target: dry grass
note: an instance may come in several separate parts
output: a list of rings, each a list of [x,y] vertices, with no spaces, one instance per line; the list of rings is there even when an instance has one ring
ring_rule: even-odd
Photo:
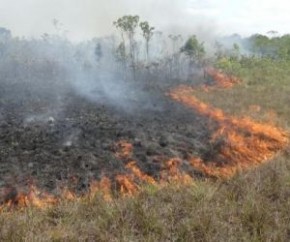
[[[57,206],[42,211],[31,208],[21,211],[0,213],[0,241],[7,241],[290,241],[290,169],[289,154],[276,160],[257,169],[238,175],[228,181],[211,182],[207,181],[198,181],[193,185],[182,187],[175,185],[170,186],[161,190],[157,190],[153,187],[148,187],[136,197],[130,198],[117,198],[109,203],[98,197],[89,200],[70,202],[65,202]]]

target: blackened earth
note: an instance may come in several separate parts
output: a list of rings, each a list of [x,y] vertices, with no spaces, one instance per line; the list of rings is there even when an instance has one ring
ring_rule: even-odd
[[[26,87],[18,83],[14,84],[2,84],[0,106],[0,187],[26,187],[32,182],[45,191],[55,192],[60,184],[67,186],[78,192],[85,191],[88,187],[91,180],[100,180],[104,175],[112,179],[118,174],[127,174],[125,165],[132,160],[136,161],[138,166],[142,171],[158,180],[165,163],[170,158],[179,158],[183,161],[179,169],[195,178],[204,176],[189,165],[188,159],[193,156],[204,156],[208,155],[209,139],[214,129],[215,124],[184,106],[170,99],[166,94],[176,83],[164,85],[136,85],[129,93],[124,93],[123,98],[113,100],[93,89],[88,98],[74,90],[66,87],[66,91],[58,91],[64,89],[61,84],[51,91],[49,83],[32,90],[30,84]],[[133,156],[129,159],[117,159],[116,154],[116,143],[123,140],[133,144]],[[94,93],[99,96],[97,101],[93,99]],[[194,80],[186,84],[195,84]]]

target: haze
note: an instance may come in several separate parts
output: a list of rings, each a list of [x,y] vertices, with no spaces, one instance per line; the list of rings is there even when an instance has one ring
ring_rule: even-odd
[[[223,0],[219,1],[211,0],[141,0],[137,1],[131,0],[23,0],[0,0],[0,26],[10,29],[14,36],[38,37],[45,33],[53,34],[57,32],[65,35],[73,40],[79,41],[110,34],[114,31],[112,23],[115,19],[125,14],[137,14],[148,21],[162,31],[166,30],[174,32],[193,33],[198,28],[200,32],[215,34],[224,34],[239,33],[243,35],[247,35],[258,32],[265,33],[270,30],[275,30],[282,34],[289,31],[288,23],[290,20],[290,16],[288,12],[290,8],[290,2],[281,0],[266,0],[262,1],[238,0]],[[57,31],[52,23],[52,19],[56,19],[62,24]]]

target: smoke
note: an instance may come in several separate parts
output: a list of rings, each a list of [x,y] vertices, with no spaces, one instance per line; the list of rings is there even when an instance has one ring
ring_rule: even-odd
[[[288,11],[289,7],[289,3],[282,0],[266,0],[262,4],[248,0],[242,1],[232,1],[222,0],[220,1],[208,0],[201,1],[197,0],[183,0],[179,1],[171,0],[143,0],[139,1],[127,0],[85,0],[81,1],[77,0],[44,0],[40,1],[36,0],[21,0],[23,1],[12,0],[8,1],[0,0],[0,8],[1,14],[0,19],[1,25],[11,30],[18,36],[28,36],[38,37],[45,33],[52,34],[58,32],[64,34],[69,38],[78,41],[92,38],[95,36],[102,36],[110,34],[114,31],[112,23],[117,18],[126,14],[138,14],[143,19],[147,20],[162,31],[186,34],[196,32],[200,33],[201,37],[216,34],[227,34],[238,33],[242,35],[250,35],[257,32],[264,33],[270,30],[276,30],[280,33],[285,33],[288,29],[289,16]],[[57,30],[51,22],[54,18],[59,20],[61,24]],[[271,14],[274,12],[279,14]]]
[[[128,14],[134,15],[137,14],[143,19],[148,21],[159,30],[170,33],[187,34],[194,32],[200,29],[203,34],[209,33],[208,28],[203,27],[212,25],[210,33],[217,28],[214,23],[214,19],[210,19],[206,16],[202,16],[191,11],[192,4],[190,1],[158,0],[157,1],[151,0],[142,1],[124,0],[119,1],[109,0],[86,0],[82,1],[76,0],[64,0],[60,1],[54,0],[45,0],[41,1],[33,0],[26,0],[20,1],[14,0],[8,1],[0,0],[1,12],[5,14],[0,16],[0,20],[3,26],[12,30],[16,35],[30,37],[28,36],[38,37],[45,33],[53,34],[60,33],[67,36],[69,39],[79,41],[92,38],[98,36],[110,35],[115,31],[111,23],[119,17]],[[52,19],[57,19],[60,24],[57,30],[52,23]]]
[[[2,76],[1,84],[6,93],[14,93],[10,97],[11,102],[23,103],[29,97],[45,100],[49,105],[50,113],[34,108],[27,109],[26,122],[46,120],[52,116],[55,117],[65,109],[66,99],[71,93],[84,97],[92,102],[101,104],[105,103],[132,113],[143,102],[142,108],[155,109],[149,93],[145,90],[148,83],[153,80],[157,83],[168,84],[175,79],[183,81],[191,78],[192,71],[188,70],[188,60],[178,52],[189,35],[195,34],[200,41],[204,41],[208,50],[213,44],[216,38],[221,32],[220,26],[228,26],[227,20],[233,20],[234,3],[229,4],[225,1],[216,2],[211,0],[201,1],[148,0],[144,1],[123,0],[119,1],[86,0],[82,1],[74,0],[45,0],[41,1],[31,0],[20,1],[12,0],[11,1],[0,4],[3,14],[0,19],[4,26],[9,28],[15,36],[27,36],[22,39],[13,38],[6,40],[0,51],[2,57],[0,65]],[[134,64],[127,62],[118,61],[116,57],[116,50],[121,40],[111,37],[104,38],[98,36],[120,35],[112,24],[117,18],[128,14],[140,16],[141,20],[148,20],[151,26],[155,26],[156,32],[150,44],[150,54],[151,62],[146,63],[144,44],[140,31],[136,33],[137,46],[136,47],[138,59]],[[101,44],[102,56],[100,60],[96,60],[95,49],[97,43]],[[184,36],[178,42],[174,43],[168,38],[168,34]],[[237,39],[223,42],[231,48],[232,42]],[[248,5],[243,3],[241,9],[246,10]],[[243,10],[236,16],[244,16]],[[132,79],[139,79],[133,83]],[[3,91],[3,95],[10,96]]]
[[[122,112],[132,113],[136,110],[141,107],[143,111],[150,109],[156,109],[151,100],[148,93],[143,87],[149,79],[158,76],[164,80],[162,68],[158,73],[154,75],[143,66],[136,68],[137,76],[135,81],[132,71],[132,67],[127,63],[121,62],[116,60],[116,46],[119,42],[113,38],[101,38],[78,44],[72,43],[65,39],[58,36],[44,36],[42,40],[36,39],[19,39],[10,37],[5,35],[5,38],[0,34],[1,43],[0,48],[1,59],[0,60],[0,69],[2,76],[0,83],[1,88],[0,93],[4,103],[3,107],[9,109],[11,104],[16,110],[21,109],[21,112],[16,111],[18,116],[22,119],[25,126],[32,124],[45,124],[52,123],[59,118],[63,118],[66,110],[66,106],[78,99],[81,102],[83,98],[98,105],[104,105],[109,106]],[[97,58],[95,51],[97,44],[100,44],[102,52],[100,59]],[[140,58],[140,65],[144,65],[144,59]],[[7,109],[5,113],[9,113]]]

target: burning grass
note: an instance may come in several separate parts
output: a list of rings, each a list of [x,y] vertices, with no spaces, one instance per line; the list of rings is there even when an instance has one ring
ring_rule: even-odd
[[[217,127],[214,133],[211,134],[210,142],[211,146],[201,157],[189,157],[188,162],[193,168],[208,177],[213,177],[228,178],[234,175],[237,171],[247,169],[265,162],[270,159],[278,152],[286,147],[288,143],[287,133],[272,124],[266,124],[257,122],[247,117],[242,118],[238,118],[225,114],[221,109],[215,108],[201,101],[194,96],[195,89],[188,86],[180,86],[171,90],[169,96],[176,101],[188,106],[201,115],[215,122]],[[31,185],[27,192],[23,192],[12,187],[3,191],[2,197],[4,198],[0,207],[0,211],[17,207],[27,207],[34,206],[40,208],[45,208],[51,205],[57,204],[64,200],[84,200],[95,197],[98,193],[107,201],[112,201],[116,190],[122,197],[135,195],[141,191],[144,186],[148,185],[160,188],[172,183],[187,184],[193,183],[194,178],[181,168],[184,162],[180,157],[174,157],[167,160],[160,156],[155,156],[160,164],[160,174],[156,176],[147,175],[138,164],[138,161],[134,159],[134,145],[128,140],[123,139],[116,142],[113,148],[116,159],[121,160],[125,164],[122,171],[111,176],[103,175],[98,181],[94,180],[90,181],[88,191],[84,195],[80,196],[66,187],[61,189],[58,195],[54,196],[48,193],[41,192],[34,183]],[[207,73],[215,82],[209,87],[203,86],[208,91],[213,91],[217,88],[229,88],[240,81],[239,79],[227,76],[213,69],[207,69]]]
[[[6,188],[2,192],[3,201],[0,207],[0,211],[5,210],[10,210],[16,208],[36,207],[43,209],[58,204],[63,201],[86,200],[99,195],[106,201],[112,201],[114,197],[126,197],[136,195],[141,191],[143,186],[150,185],[160,188],[172,183],[187,184],[192,183],[193,178],[186,174],[180,171],[179,167],[181,163],[181,159],[172,159],[164,162],[162,171],[158,179],[152,177],[146,174],[138,167],[137,162],[133,160],[132,156],[133,152],[133,145],[123,139],[115,144],[116,153],[115,153],[116,157],[127,162],[124,168],[123,173],[117,174],[111,178],[104,176],[98,181],[95,180],[91,181],[87,193],[80,196],[66,187],[62,188],[61,186],[57,189],[60,190],[58,195],[54,195],[40,191],[35,184],[32,183],[27,190],[22,192],[14,187]]]
[[[279,151],[285,148],[288,143],[287,133],[271,124],[263,124],[246,117],[242,118],[238,118],[225,114],[221,109],[215,108],[199,100],[193,95],[195,91],[192,87],[186,86],[179,86],[170,92],[171,98],[191,108],[201,114],[215,121],[218,127],[215,133],[212,134],[211,141],[213,147],[213,151],[209,153],[205,160],[198,158],[193,158],[190,163],[195,167],[208,175],[220,177],[230,177],[238,170],[242,170],[262,163],[270,159]],[[227,76],[219,72],[216,72],[210,68],[208,74],[212,76],[217,83],[216,88],[232,87],[233,83],[238,83],[238,79]]]
[[[195,185],[182,186],[176,185],[169,186],[157,191],[151,187],[132,197],[128,198],[115,199],[109,203],[100,196],[88,199],[68,201],[64,201],[46,210],[31,208],[11,213],[5,211],[0,214],[0,241],[75,241],[79,240],[98,241],[167,241],[171,240],[190,241],[289,241],[289,235],[290,208],[289,197],[289,181],[290,167],[289,155],[286,159],[280,158],[256,169],[239,174],[229,181],[218,181],[214,183],[207,181],[196,181]]]
[[[231,75],[227,75],[216,69],[211,67],[209,67],[204,70],[204,75],[208,78],[209,78],[213,81],[213,85],[212,86],[206,85],[202,86],[207,90],[209,89],[207,88],[226,88],[224,89],[230,88],[237,84],[241,82],[241,80],[240,79],[236,77]]]

